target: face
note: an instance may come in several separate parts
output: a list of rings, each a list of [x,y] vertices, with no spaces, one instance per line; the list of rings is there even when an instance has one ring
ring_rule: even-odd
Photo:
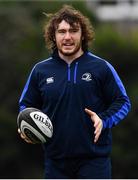
[[[79,24],[77,24],[74,26],[73,27],[65,21],[63,19],[60,24],[59,24],[57,29],[55,33],[55,38],[58,51],[61,56],[74,56],[72,57],[78,56],[82,53],[82,49],[81,45],[82,39],[82,33],[81,28]]]

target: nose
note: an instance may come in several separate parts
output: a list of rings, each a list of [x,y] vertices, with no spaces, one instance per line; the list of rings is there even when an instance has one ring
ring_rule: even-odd
[[[70,39],[71,37],[70,32],[67,31],[65,34],[64,39]]]

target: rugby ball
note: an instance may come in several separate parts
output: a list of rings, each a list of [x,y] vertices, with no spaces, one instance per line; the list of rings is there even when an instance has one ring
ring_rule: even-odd
[[[33,143],[45,143],[52,137],[53,133],[53,126],[51,122],[51,121],[48,116],[38,109],[31,107],[27,108],[26,108],[19,113],[17,119],[17,123],[19,130],[20,128],[21,133],[25,134],[29,140],[30,139]]]

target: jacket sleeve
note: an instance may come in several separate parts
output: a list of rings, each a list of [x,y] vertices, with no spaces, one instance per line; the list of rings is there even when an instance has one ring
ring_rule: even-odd
[[[36,71],[35,66],[34,67],[31,72],[24,87],[24,88],[19,101],[19,111],[21,111],[26,108],[29,107],[34,107],[40,109],[42,105],[41,97],[40,92],[38,86],[38,80]]]
[[[130,110],[131,106],[130,101],[126,93],[126,91],[123,84],[120,79],[117,73],[113,67],[112,66],[112,65],[107,62],[106,63],[106,74],[104,78],[103,89],[104,98],[107,104],[107,109],[103,112],[98,114],[101,119],[102,119],[103,123],[103,129],[107,128],[111,128],[119,123],[120,121],[121,120],[125,118]]]

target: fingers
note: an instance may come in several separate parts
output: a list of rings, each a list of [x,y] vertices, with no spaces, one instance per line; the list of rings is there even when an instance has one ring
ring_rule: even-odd
[[[90,116],[92,121],[94,124],[95,131],[94,132],[95,135],[94,140],[95,144],[97,142],[101,133],[103,126],[103,122],[102,121],[96,113],[86,108],[85,107],[85,112]]]
[[[35,144],[28,138],[27,137],[27,136],[21,132],[21,131],[18,127],[18,133],[19,133],[21,138],[26,142],[31,144]]]
[[[95,138],[94,138],[94,141],[95,143],[98,141],[100,135],[102,130],[102,122],[100,121],[97,122],[97,124],[95,122],[94,127],[95,127],[95,131],[94,130]],[[96,124],[96,125],[95,124]]]
[[[88,115],[93,116],[95,113],[92,111],[86,108],[85,107],[85,111]]]

